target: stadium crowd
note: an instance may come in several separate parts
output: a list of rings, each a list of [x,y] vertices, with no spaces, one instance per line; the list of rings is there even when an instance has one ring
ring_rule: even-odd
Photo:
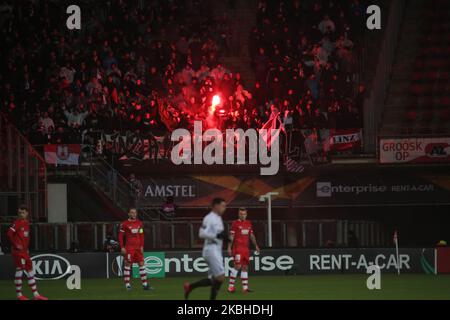
[[[257,25],[249,37],[250,48],[256,79],[255,87],[244,86],[241,76],[220,63],[220,57],[230,52],[230,39],[234,27],[225,13],[218,18],[213,14],[213,2],[205,0],[173,1],[148,1],[144,7],[141,1],[115,1],[102,4],[91,2],[88,10],[83,10],[83,26],[81,31],[69,31],[63,27],[67,16],[50,1],[27,2],[27,5],[15,6],[11,10],[18,10],[12,19],[3,21],[2,36],[4,45],[1,49],[0,90],[1,111],[9,115],[34,144],[57,143],[80,143],[84,132],[91,130],[155,132],[163,133],[178,127],[190,127],[194,120],[201,120],[222,128],[260,128],[272,114],[279,111],[285,126],[296,128],[351,128],[360,127],[362,86],[357,92],[355,75],[357,62],[353,37],[357,38],[354,25],[365,8],[356,0],[349,6],[337,1],[326,1],[327,5],[321,5],[321,1],[258,1]],[[220,95],[220,104],[215,108],[210,104],[214,95]],[[315,14],[305,15],[305,6],[311,6]]]
[[[357,128],[361,126],[362,96],[365,88],[361,85],[357,91],[356,75],[358,66],[354,40],[360,38],[358,25],[362,25],[365,6],[358,0],[354,0],[350,3],[339,1],[272,1],[262,0],[258,2],[257,24],[250,37],[250,48],[254,63],[256,78],[255,96],[258,97],[258,105],[268,100],[276,101],[280,109],[291,115],[294,126],[310,128]]]

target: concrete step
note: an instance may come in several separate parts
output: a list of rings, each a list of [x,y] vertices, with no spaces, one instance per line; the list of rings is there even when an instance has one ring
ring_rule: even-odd
[[[416,59],[416,55],[409,55],[407,54],[403,55],[397,54],[394,60],[394,67],[402,68],[404,69],[408,69],[409,67],[413,67]]]
[[[394,71],[392,75],[392,80],[395,81],[408,81],[412,78],[411,77],[412,72],[396,72]]]
[[[402,122],[398,122],[396,123],[392,123],[388,125],[387,124],[383,124],[382,129],[383,132],[391,132],[396,133],[400,132],[400,130],[402,126]]]
[[[407,76],[412,74],[414,70],[414,66],[411,64],[407,65],[394,65],[392,71],[392,73],[396,74],[400,74],[405,75]]]
[[[381,135],[395,135],[400,133],[400,129],[398,128],[388,128],[382,127],[380,130]]]
[[[408,128],[411,124],[405,124],[405,114],[410,102],[409,88],[411,83],[411,79],[414,69],[414,63],[417,56],[419,41],[422,35],[421,26],[421,21],[423,0],[410,0],[407,5],[405,16],[401,29],[393,68],[391,81],[386,100],[382,118],[382,122],[380,132],[383,134],[396,134],[401,133],[404,127]],[[418,113],[418,119],[421,119],[423,113]]]
[[[233,52],[234,56],[224,57],[226,56],[219,57],[219,59],[223,65],[227,67],[232,73],[240,73],[244,84],[245,84],[246,88],[251,88],[254,86],[255,78],[254,72],[251,65],[251,59],[249,55],[249,51],[248,38],[251,31],[256,24],[256,17],[258,0],[236,0],[235,5],[235,9],[227,11],[232,22],[239,32],[234,35],[233,42],[237,48],[239,48],[238,52]]]
[[[404,94],[408,93],[409,85],[410,84],[405,82],[407,81],[392,81],[388,92],[390,93],[388,94]]]
[[[222,59],[228,63],[233,64],[250,64],[251,62],[250,57],[242,56],[230,56],[226,57],[222,57],[221,59]]]
[[[407,110],[407,106],[405,105],[391,105],[387,104],[386,106],[385,113],[386,114],[390,115],[391,114],[405,113]]]
[[[386,100],[386,106],[391,106],[389,107],[398,106],[407,106],[409,103],[410,99],[408,95],[404,94],[397,94],[389,93]]]
[[[384,111],[387,112],[390,110],[396,110],[405,111],[405,113],[407,109],[410,105],[411,104],[407,102],[403,103],[397,103],[388,102],[385,104],[385,108]]]

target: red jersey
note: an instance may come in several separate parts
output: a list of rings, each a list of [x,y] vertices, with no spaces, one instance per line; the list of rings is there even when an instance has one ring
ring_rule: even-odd
[[[231,227],[230,234],[234,236],[233,245],[232,243],[233,248],[243,248],[248,249],[249,247],[249,239],[251,234],[253,234],[253,231],[251,222],[247,220],[242,221],[238,219],[233,222]]]
[[[7,237],[11,243],[13,252],[27,252],[29,247],[30,235],[30,226],[28,220],[22,219],[16,219],[9,228],[7,232]]]
[[[137,220],[127,220],[121,223],[119,233],[119,242],[122,249],[124,247],[129,248],[133,248],[138,249],[144,246],[144,239],[143,224],[140,220],[136,219]],[[125,237],[125,243],[123,242]]]

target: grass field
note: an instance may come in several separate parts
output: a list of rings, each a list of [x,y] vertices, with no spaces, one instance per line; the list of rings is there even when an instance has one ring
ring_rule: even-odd
[[[314,276],[278,276],[274,277],[264,276],[250,278],[250,287],[255,291],[246,295],[240,292],[240,285],[238,285],[236,293],[230,295],[223,286],[219,295],[220,300],[278,299],[287,300],[303,300],[316,299],[320,300],[339,299],[435,299],[450,299],[450,275],[441,275],[437,276],[429,275],[382,275],[381,290],[368,290],[366,286],[366,275],[316,275]],[[151,279],[150,283],[155,287],[155,291],[143,291],[138,280],[133,280],[133,291],[127,292],[124,288],[121,279],[88,279],[82,280],[82,290],[67,290],[64,280],[50,281],[38,281],[39,291],[51,299],[78,299],[101,300],[118,299],[122,300],[137,299],[157,300],[162,299],[182,299],[182,285],[184,281],[192,281],[197,278],[168,278],[164,279]],[[14,285],[12,281],[0,281],[0,299],[14,299],[15,295]],[[209,295],[209,289],[200,288],[191,294],[192,299],[207,299]],[[30,291],[25,283],[25,294],[30,297]]]

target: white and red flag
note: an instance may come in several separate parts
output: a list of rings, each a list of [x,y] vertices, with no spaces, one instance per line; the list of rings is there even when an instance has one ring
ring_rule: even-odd
[[[273,140],[279,138],[280,131],[285,131],[284,125],[283,124],[279,116],[280,113],[272,113],[272,114],[269,120],[263,125],[259,131],[262,139],[266,142],[268,149],[271,145]]]
[[[79,159],[81,151],[81,145],[77,144],[70,144],[66,145],[62,144],[50,144],[44,146],[45,160],[47,164],[56,165],[79,165]]]

